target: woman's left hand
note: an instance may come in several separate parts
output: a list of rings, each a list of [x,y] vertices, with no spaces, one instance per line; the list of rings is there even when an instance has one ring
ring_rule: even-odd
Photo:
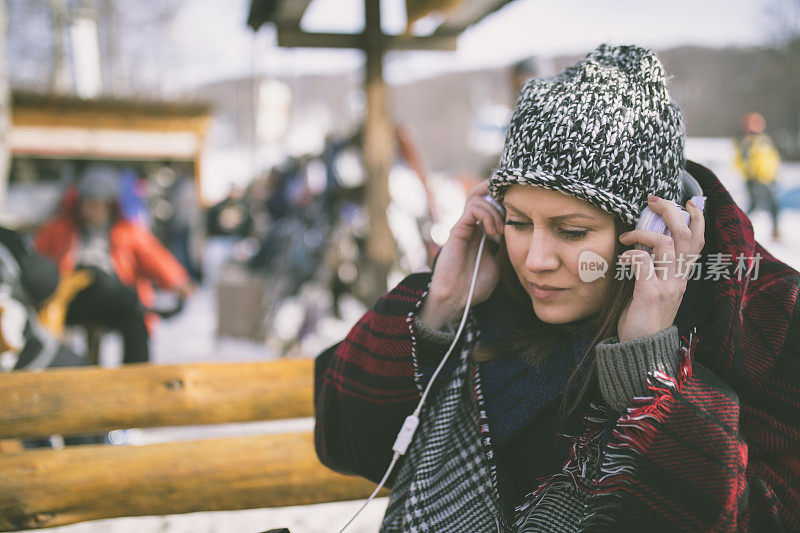
[[[652,335],[672,326],[684,294],[692,266],[704,245],[705,224],[703,214],[691,201],[687,202],[686,210],[691,216],[688,228],[678,207],[670,201],[651,196],[648,203],[651,210],[662,217],[671,233],[671,237],[656,232],[638,229],[620,235],[620,243],[627,245],[642,244],[652,249],[657,268],[649,252],[635,249],[625,251],[620,257],[622,264],[634,265],[635,284],[632,299],[621,314],[617,329],[619,341],[623,342]]]

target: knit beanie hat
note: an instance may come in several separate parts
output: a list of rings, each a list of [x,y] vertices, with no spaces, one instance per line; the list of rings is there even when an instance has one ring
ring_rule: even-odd
[[[110,201],[118,199],[119,191],[119,173],[115,168],[108,165],[97,163],[93,163],[88,165],[81,175],[78,185],[78,192],[81,199],[107,200]]]
[[[682,113],[669,97],[663,66],[651,51],[635,46],[614,46],[602,44],[578,63],[551,78],[529,80],[523,88],[507,130],[504,151],[490,180],[489,189],[494,198],[501,202],[506,187],[517,183],[533,185],[560,191],[587,201],[629,224],[635,224],[650,194],[678,202],[680,177],[684,162],[685,129]]]

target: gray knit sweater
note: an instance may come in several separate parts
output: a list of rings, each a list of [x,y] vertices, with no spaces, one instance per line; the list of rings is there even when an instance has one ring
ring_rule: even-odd
[[[678,366],[680,341],[677,327],[674,325],[653,335],[621,343],[617,337],[611,337],[603,340],[596,345],[597,370],[600,389],[609,407],[619,412],[624,411],[634,397],[647,395],[647,373],[654,371],[660,371],[669,376],[674,376]],[[447,346],[453,341],[457,327],[457,322],[446,323],[441,330],[435,330],[425,325],[417,318],[414,322],[421,341]]]

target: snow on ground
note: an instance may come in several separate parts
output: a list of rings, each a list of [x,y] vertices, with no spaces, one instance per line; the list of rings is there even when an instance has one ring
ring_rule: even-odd
[[[280,508],[236,511],[204,512],[180,515],[122,518],[96,521],[59,527],[35,530],[44,533],[238,533],[258,533],[272,529],[287,528],[293,533],[327,533],[339,531],[362,504],[362,501],[355,501]],[[373,533],[377,531],[389,498],[380,498],[370,503],[353,524],[347,529],[347,533]]]
[[[338,530],[358,508],[361,502],[344,502],[307,506],[228,512],[212,512],[156,517],[125,518],[99,521],[41,530],[62,533],[142,533],[153,532],[176,533],[242,533],[264,531],[272,528],[287,527],[294,533],[300,533]],[[276,358],[276,354],[264,345],[227,339],[218,341],[215,336],[216,325],[214,279],[227,249],[224,243],[211,243],[205,259],[211,278],[189,302],[181,315],[162,322],[153,343],[153,361],[163,364],[214,361],[244,361]],[[146,429],[130,431],[128,436],[130,444],[142,444],[230,435],[260,434],[285,431],[311,430],[313,419],[298,420],[204,427]],[[690,139],[686,146],[689,157],[715,171],[738,204],[746,207],[747,199],[744,184],[732,165],[733,145],[729,139]],[[780,217],[783,239],[779,241],[772,240],[770,216],[765,212],[755,212],[751,218],[757,240],[774,256],[800,270],[800,230],[800,210],[785,210]],[[376,532],[387,503],[386,498],[371,503],[348,532]],[[346,320],[327,322],[326,337],[317,341],[320,346],[344,336],[359,315],[351,314]],[[800,163],[784,164],[780,180],[784,188],[800,186]],[[108,335],[103,346],[105,364],[115,365],[119,360],[119,340]]]
[[[723,138],[690,138],[687,143],[687,157],[709,168],[716,173],[737,204],[744,210],[748,205],[746,189],[743,181],[733,164],[734,150],[732,140]],[[765,249],[778,259],[800,270],[800,234],[797,230],[800,226],[800,211],[785,209],[780,212],[779,219],[782,237],[778,242],[771,237],[772,227],[769,214],[764,211],[756,211],[752,213],[751,218],[756,239]],[[800,162],[783,163],[778,182],[781,190],[800,187]]]

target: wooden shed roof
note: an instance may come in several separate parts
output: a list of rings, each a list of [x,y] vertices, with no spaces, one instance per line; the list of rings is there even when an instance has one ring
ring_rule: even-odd
[[[440,25],[431,35],[413,39],[399,37],[388,42],[388,48],[403,49],[454,49],[456,37],[463,31],[514,0],[406,0],[407,18],[410,24],[434,12],[438,13],[443,17]],[[358,35],[341,34],[319,34],[300,31],[300,22],[312,0],[252,0],[247,22],[250,27],[257,31],[264,23],[272,23],[276,26],[279,46],[354,48],[359,47]]]

